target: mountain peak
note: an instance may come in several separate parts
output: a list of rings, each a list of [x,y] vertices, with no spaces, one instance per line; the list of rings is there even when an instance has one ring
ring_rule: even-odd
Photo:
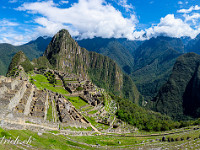
[[[69,39],[73,39],[74,40],[71,36],[69,32],[67,31],[69,30],[63,29],[58,32],[56,34],[53,38],[54,39],[55,38],[59,38],[59,40],[62,39],[66,39],[64,40]],[[61,40],[61,42],[62,42],[62,41]]]
[[[16,70],[15,68],[20,66],[21,65],[24,69],[26,72],[27,72],[33,69],[33,67],[30,61],[26,56],[24,53],[25,52],[20,51],[16,53],[12,59],[11,64],[10,62],[9,68],[7,74],[7,76],[11,76],[15,74]]]
[[[81,54],[81,49],[78,45],[76,41],[72,38],[68,31],[64,29],[62,29],[53,37],[44,54],[53,66],[58,69],[63,71],[67,70],[71,72],[74,65],[72,65],[72,64],[77,57],[77,55]],[[68,59],[65,61],[63,60]],[[73,58],[75,59],[72,59]],[[69,69],[66,69],[67,68]]]
[[[66,34],[71,37],[70,32],[69,34],[68,30],[64,29],[62,29],[57,33],[62,34]]]
[[[98,86],[105,89],[108,89],[114,93],[116,93],[132,100],[138,103],[140,95],[132,80],[128,77],[126,77],[118,66],[114,61],[107,57],[100,54],[94,52],[90,52],[85,49],[80,47],[76,41],[72,38],[68,31],[63,29],[58,32],[53,38],[45,52],[44,55],[49,61],[52,66],[57,70],[61,71],[65,73],[71,73],[75,74],[79,76],[83,79],[90,79]]]

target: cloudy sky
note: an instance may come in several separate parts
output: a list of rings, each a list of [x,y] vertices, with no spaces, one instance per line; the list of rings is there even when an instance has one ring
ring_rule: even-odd
[[[160,35],[164,35],[174,37],[190,36],[191,38],[195,38],[200,32],[200,0],[0,0],[0,43],[10,43],[14,45],[19,45],[35,39],[39,36],[52,36],[62,28],[69,30],[70,34],[75,37],[81,39],[97,37],[110,38],[110,37],[121,38],[127,38],[131,40],[140,39],[138,40],[143,40]]]

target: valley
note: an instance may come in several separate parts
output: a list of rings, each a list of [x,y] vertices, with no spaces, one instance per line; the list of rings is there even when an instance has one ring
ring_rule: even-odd
[[[200,1],[189,0],[149,0],[50,0],[0,0],[0,7],[0,142],[0,150],[200,150]]]
[[[90,52],[85,49],[80,47],[77,42],[73,39],[67,30],[60,30],[52,39],[43,55],[30,61],[24,52],[20,51],[14,55],[8,68],[7,77],[0,76],[0,109],[1,113],[0,118],[1,127],[0,134],[0,139],[5,144],[0,144],[0,148],[5,149],[112,149],[196,149],[200,148],[200,120],[196,118],[192,119],[193,112],[190,114],[178,110],[182,107],[180,105],[174,114],[174,108],[166,105],[162,106],[160,102],[164,102],[168,103],[169,95],[165,98],[165,93],[161,91],[164,86],[160,89],[158,94],[153,101],[146,101],[142,94],[137,90],[138,83],[146,82],[150,79],[140,74],[138,70],[151,76],[151,82],[153,77],[160,77],[163,79],[154,78],[163,81],[158,84],[164,83],[163,76],[165,77],[167,84],[173,84],[169,87],[177,86],[181,90],[178,83],[182,84],[186,82],[179,82],[177,78],[183,81],[187,75],[186,85],[182,86],[183,92],[187,92],[184,86],[192,86],[192,88],[198,89],[198,71],[199,55],[192,53],[182,55],[182,46],[175,45],[180,42],[178,39],[171,39],[159,37],[162,45],[155,39],[143,43],[134,51],[134,55],[138,54],[138,57],[134,56],[134,62],[139,67],[135,69],[142,81],[135,84],[131,77],[127,74],[123,72],[116,62],[106,56],[94,52]],[[153,45],[160,50],[159,56],[148,43],[154,43]],[[198,93],[193,90],[193,98],[198,97]],[[32,138],[31,143],[21,142],[28,139]],[[19,137],[19,144],[11,144]],[[169,71],[173,61],[175,64],[172,71]],[[176,70],[182,70],[186,71],[182,75]],[[177,100],[173,106],[181,102]],[[157,72],[154,68],[155,63],[157,66]],[[155,72],[161,75],[151,75]],[[143,56],[146,61],[141,61]],[[191,64],[191,59],[196,60]],[[176,93],[171,97],[177,97]],[[198,105],[195,113],[195,115],[198,111]],[[133,79],[138,79],[135,75]],[[150,86],[154,89],[154,84]],[[171,88],[167,88],[166,93]],[[188,108],[186,112],[191,112]],[[167,51],[163,51],[166,47]],[[156,59],[152,63],[152,59]],[[180,52],[176,51],[178,48]]]

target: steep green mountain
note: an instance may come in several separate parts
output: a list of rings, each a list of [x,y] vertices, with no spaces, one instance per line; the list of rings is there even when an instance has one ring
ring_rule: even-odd
[[[39,69],[44,68],[45,69],[49,68],[52,69],[53,68],[46,57],[45,56],[41,56],[41,57],[33,59],[32,64],[33,62],[34,67],[38,68]]]
[[[45,39],[41,37],[40,37],[34,41],[32,41],[24,45],[18,46],[14,46],[10,44],[6,44],[4,43],[0,44],[0,64],[1,68],[0,71],[0,75],[6,75],[8,68],[13,56],[18,52],[21,51],[23,51],[30,60],[37,58],[42,55],[45,50],[51,39],[52,38],[47,38]]]
[[[20,51],[13,56],[15,57],[13,57],[8,69],[7,76],[15,76],[16,74],[17,69],[18,71],[17,67],[20,65],[23,67],[25,72],[29,72],[29,71],[33,70],[33,66],[30,61],[22,51]]]
[[[100,38],[96,38],[92,39],[86,39],[78,41],[77,41],[80,46],[85,48],[90,51],[94,51],[105,56],[107,56],[112,59],[116,61],[116,62],[123,70],[125,72],[129,74],[132,72],[134,64],[134,59],[132,55],[132,54],[139,44],[139,42],[131,41],[130,41],[126,39],[118,39],[112,38],[108,39]]]
[[[95,52],[88,52],[85,48],[81,48],[75,40],[71,36],[67,30],[61,30],[55,35],[45,51],[44,56],[48,59],[50,63],[55,69],[60,70],[64,72],[74,73],[79,75],[83,78],[89,78],[98,86],[108,90],[111,92],[122,96],[128,98],[136,103],[139,103],[139,99],[142,99],[136,87],[133,82],[128,76],[126,77],[116,63],[112,60],[106,56],[104,56]]]
[[[164,114],[166,114],[176,119],[183,119],[185,115],[188,115],[194,117],[200,117],[200,96],[199,92],[200,88],[200,55],[193,53],[188,53],[179,57],[176,62],[173,68],[172,74],[171,74],[169,79],[165,85],[160,89],[158,95],[153,99],[154,107],[155,110]]]
[[[184,46],[182,40],[177,38],[173,38],[161,36],[159,37],[150,39],[144,42],[134,41],[129,41],[125,39],[108,39],[98,38],[82,40],[77,42],[83,47],[84,47],[90,51],[94,51],[109,57],[116,61],[123,71],[128,74],[131,74],[132,79],[135,81],[139,91],[144,95],[146,100],[149,100],[156,95],[161,86],[166,82],[171,72],[173,66],[177,57],[181,55],[184,51]]]
[[[186,50],[186,52],[194,52],[198,54],[200,54],[200,33],[199,36],[198,34],[196,38],[189,41],[185,48]]]
[[[176,58],[182,54],[184,50],[184,46],[181,40],[181,39],[166,37],[157,37],[144,42],[139,48],[134,51],[134,70],[131,75],[133,80],[134,80],[138,88],[138,89],[145,98],[147,100],[151,100],[157,93],[160,88],[167,80],[171,72],[173,66],[176,60]]]

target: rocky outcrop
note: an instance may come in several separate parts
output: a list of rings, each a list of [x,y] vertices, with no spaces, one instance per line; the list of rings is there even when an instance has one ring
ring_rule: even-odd
[[[171,116],[176,119],[182,119],[185,115],[189,115],[193,117],[200,117],[200,112],[199,114],[200,106],[200,96],[199,92],[200,88],[200,55],[198,55],[194,53],[190,53],[182,55],[178,58],[173,68],[173,71],[169,79],[165,85],[161,88],[157,96],[153,99],[155,108],[155,110],[164,114]]]

